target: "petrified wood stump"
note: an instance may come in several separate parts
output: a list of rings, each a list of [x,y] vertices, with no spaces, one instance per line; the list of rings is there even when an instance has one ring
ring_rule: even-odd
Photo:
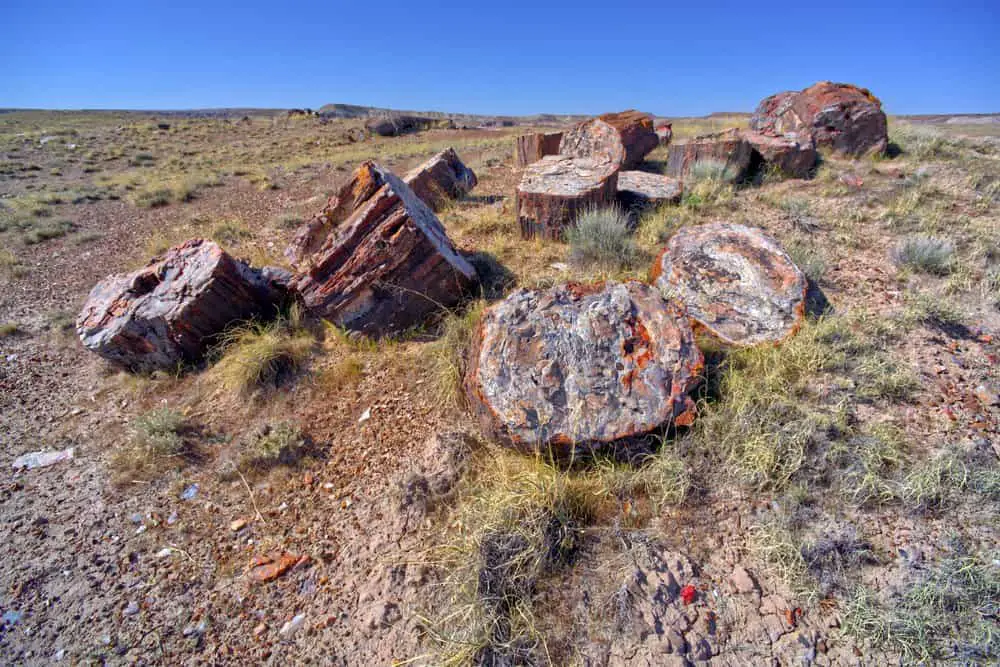
[[[559,153],[559,147],[563,136],[562,132],[555,133],[535,133],[519,136],[514,139],[514,159],[516,168],[522,168],[548,155],[555,155]]]
[[[778,136],[773,136],[751,131],[741,133],[756,152],[755,156],[764,168],[771,168],[786,176],[794,178],[808,178],[816,164],[818,156],[811,136],[806,134],[800,135],[790,134]]]
[[[665,297],[684,303],[697,330],[702,329],[722,343],[737,346],[748,346],[766,342],[777,343],[796,332],[803,320],[807,285],[806,278],[778,243],[760,231],[736,224],[714,223],[681,229],[673,236],[654,264],[650,277]]]
[[[682,194],[682,186],[680,181],[672,177],[637,171],[623,171],[618,173],[618,202],[627,211],[638,212],[646,208],[666,203],[675,203],[680,201]]]
[[[477,177],[473,171],[463,164],[454,148],[448,148],[409,172],[404,176],[403,181],[434,211],[439,211],[447,201],[462,197],[477,185]]]
[[[519,290],[485,311],[476,332],[465,382],[466,390],[486,432],[505,443],[526,450],[550,452],[560,456],[640,437],[666,424],[689,425],[696,411],[688,392],[695,386],[704,361],[682,309],[666,300],[652,286],[632,281],[583,286],[572,283],[541,291]]]
[[[874,153],[882,153],[888,148],[887,121],[880,102],[869,90],[852,85],[827,81],[818,83],[801,91],[778,93],[762,100],[750,120],[750,129],[774,136],[790,133],[811,134],[816,146],[825,147],[849,156],[858,156]]]
[[[517,215],[522,236],[527,239],[537,236],[552,239],[561,239],[564,229],[574,222],[579,213],[589,207],[607,206],[615,201],[617,186],[617,168],[613,163],[585,158],[574,158],[561,155],[545,157],[526,168],[517,190]]]
[[[106,277],[93,288],[76,322],[78,335],[86,348],[109,360],[134,371],[173,369],[179,365],[198,361],[221,332],[232,323],[253,317],[269,317],[275,315],[287,294],[279,283],[287,278],[281,270],[256,270],[233,258],[211,241],[194,239],[174,247],[154,259],[143,269],[127,274],[117,274]]]
[[[455,304],[476,279],[476,271],[456,250],[433,212],[400,178],[375,164],[372,168],[384,184],[328,236],[320,249],[308,261],[308,269],[291,283],[309,310],[337,325],[371,335],[381,335],[404,330],[422,322],[430,313]]]
[[[719,133],[704,135],[685,141],[672,143],[669,148],[667,164],[667,174],[686,182],[708,177],[717,178],[734,183],[745,180],[749,175],[752,164],[753,149],[740,131],[734,128]]]
[[[560,144],[559,153],[573,157],[585,157],[612,161],[625,170],[634,169],[641,163],[645,156],[659,145],[660,141],[653,126],[653,120],[650,115],[634,110],[629,110],[624,112],[604,114],[598,117],[581,123],[565,133]]]

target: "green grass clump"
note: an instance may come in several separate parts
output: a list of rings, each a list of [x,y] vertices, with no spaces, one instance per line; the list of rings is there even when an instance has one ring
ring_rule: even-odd
[[[630,232],[628,215],[618,207],[599,209],[595,208],[586,210],[566,232],[566,239],[570,246],[570,261],[579,266],[596,266],[607,269],[614,270],[630,267],[636,262],[638,253]]]
[[[241,220],[235,219],[221,221],[214,226],[211,233],[211,239],[224,246],[232,246],[244,241],[252,236],[249,228],[247,224]]]
[[[174,409],[167,407],[160,407],[141,414],[132,421],[130,439],[117,449],[112,458],[112,465],[118,473],[119,480],[149,477],[160,473],[165,465],[175,465],[190,457],[192,450],[187,436],[191,429],[185,417]]]
[[[892,250],[892,258],[897,265],[913,269],[917,271],[938,275],[947,274],[953,266],[955,249],[954,244],[950,240],[929,236],[910,236],[899,242]]]
[[[816,583],[811,577],[808,566],[802,552],[802,546],[789,528],[776,519],[752,526],[749,535],[749,547],[751,556],[760,563],[769,574],[780,581],[795,595],[805,601],[812,601],[816,595]]]
[[[465,393],[463,387],[463,379],[474,329],[481,317],[486,304],[482,300],[469,305],[462,313],[455,312],[449,313],[439,325],[440,337],[425,348],[434,385],[440,401],[444,404],[460,408],[465,405]]]
[[[289,319],[279,319],[268,324],[250,323],[233,329],[225,335],[222,345],[223,353],[214,369],[224,389],[236,394],[249,395],[258,390],[276,386],[296,372],[307,360],[316,344],[314,336],[298,325],[298,315],[293,314]]]
[[[75,229],[75,224],[67,220],[51,221],[46,220],[35,225],[23,235],[24,244],[31,245],[41,243],[48,240],[62,237],[69,233]]]
[[[734,169],[724,161],[704,159],[695,163],[691,169],[682,198],[682,206],[692,209],[701,209],[729,204],[735,198],[735,192],[732,181],[735,176]]]
[[[1000,609],[1000,568],[997,564],[997,554],[972,553],[954,539],[951,553],[932,566],[915,582],[884,600],[874,591],[865,587],[857,588],[844,607],[842,627],[845,634],[901,653],[906,663],[949,662],[964,664],[991,664],[1000,657],[1000,633],[995,622]]]

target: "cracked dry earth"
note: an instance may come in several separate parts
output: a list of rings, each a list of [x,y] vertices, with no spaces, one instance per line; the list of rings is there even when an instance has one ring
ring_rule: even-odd
[[[103,232],[99,241],[81,244],[68,236],[17,249],[27,273],[2,279],[0,321],[18,321],[20,332],[0,339],[0,513],[0,662],[7,664],[231,664],[438,665],[441,661],[423,620],[434,613],[442,576],[432,549],[454,526],[448,506],[466,465],[435,433],[472,427],[472,418],[443,407],[433,392],[421,341],[405,341],[363,356],[364,371],[355,385],[329,386],[307,374],[262,400],[235,400],[215,388],[211,371],[136,381],[85,353],[65,326],[97,279],[144,261],[139,250],[150,237],[184,217],[240,217],[273,237],[278,252],[291,234],[266,227],[282,211],[318,211],[316,196],[349,172],[322,168],[275,191],[261,191],[235,177],[195,201],[142,211],[123,201],[99,201],[70,208],[79,232]],[[681,507],[664,509],[636,527],[633,508],[624,503],[607,525],[588,529],[573,566],[537,585],[540,630],[550,639],[540,662],[562,665],[876,665],[900,662],[899,656],[843,634],[839,579],[817,603],[807,604],[751,555],[747,540],[755,524],[783,507],[781,495],[726,486],[697,489]],[[997,381],[999,312],[972,304],[974,326],[962,331],[919,325],[894,352],[918,373],[920,386],[912,402],[859,405],[855,418],[861,423],[892,417],[904,422],[907,438],[930,452],[947,440],[963,451],[994,456],[1000,412],[972,396],[970,388]],[[952,512],[920,517],[905,511],[872,512],[819,500],[796,509],[795,518],[807,536],[849,538],[861,529],[878,561],[858,566],[862,581],[877,588],[905,588],[944,548],[945,536],[958,527],[970,540],[996,544],[995,515],[972,497]],[[482,177],[475,199],[441,216],[461,249],[477,248],[484,232],[464,225],[467,217],[499,209],[507,227],[485,232],[505,261],[522,254],[534,277],[561,278],[560,270],[538,269],[565,256],[561,244],[517,245],[514,217],[508,149],[463,151],[462,156]],[[201,460],[167,469],[155,479],[116,479],[111,460],[137,414],[167,403],[201,426],[196,438]],[[872,223],[865,243],[835,256],[822,284],[827,298],[841,310],[901,308],[904,290],[884,259],[892,242]],[[227,467],[244,438],[264,424],[290,420],[300,424],[319,447],[296,468],[279,468],[245,479]],[[780,240],[795,233],[787,219],[750,200],[727,213],[732,222],[758,225]],[[22,453],[75,446],[74,459],[36,470],[12,471],[11,462]],[[426,480],[424,495],[408,493],[415,475]],[[470,457],[489,457],[489,446],[475,442]],[[779,193],[810,186],[786,182],[771,189]],[[441,498],[441,512],[426,507],[427,495]],[[865,178],[887,183],[877,170]]]

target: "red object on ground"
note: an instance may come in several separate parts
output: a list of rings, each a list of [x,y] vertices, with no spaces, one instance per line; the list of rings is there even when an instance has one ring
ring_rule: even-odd
[[[692,585],[687,585],[681,589],[680,593],[682,600],[685,605],[691,604],[695,599],[697,595],[696,588]]]

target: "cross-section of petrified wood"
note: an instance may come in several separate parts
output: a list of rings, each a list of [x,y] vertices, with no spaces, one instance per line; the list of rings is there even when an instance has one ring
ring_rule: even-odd
[[[618,202],[626,211],[637,212],[643,209],[666,203],[675,203],[680,201],[682,194],[682,186],[679,180],[668,176],[638,171],[621,171],[618,175]]]
[[[552,239],[561,238],[565,228],[572,224],[580,212],[590,207],[606,206],[614,202],[617,189],[617,168],[612,162],[558,155],[545,157],[526,168],[517,190],[517,215],[522,236],[528,238],[539,236]]]
[[[622,170],[634,169],[641,163],[645,156],[659,145],[660,140],[653,126],[653,118],[648,114],[633,110],[604,114],[598,117],[581,123],[565,133],[560,144],[559,153],[573,157],[585,157],[610,160],[619,165]]]
[[[696,383],[704,361],[682,308],[663,299],[654,287],[635,281],[582,286],[570,283],[541,291],[519,290],[485,311],[477,328],[465,381],[467,392],[487,433],[514,447],[563,455],[641,437],[666,424],[689,424],[694,416],[694,405],[688,393]]]
[[[654,264],[651,277],[665,297],[684,303],[694,324],[724,344],[746,346],[766,342],[778,343],[796,331],[803,320],[807,282],[803,274],[777,242],[760,231],[736,224],[713,223],[681,229],[673,236]]]
[[[308,268],[293,281],[292,285],[308,308],[318,315],[340,326],[372,335],[398,332],[421,323],[430,313],[455,304],[476,279],[475,270],[456,250],[440,222],[426,204],[398,177],[374,164],[372,168],[384,184],[328,236],[320,249],[307,262]]]
[[[403,179],[417,195],[434,211],[438,211],[449,201],[462,197],[474,188],[478,182],[475,173],[462,162],[453,147],[442,151],[406,174]]]
[[[535,133],[518,136],[514,140],[514,158],[516,168],[522,168],[548,155],[555,155],[559,153],[559,148],[563,133],[559,132],[556,133]]]
[[[690,140],[675,142],[670,145],[667,163],[667,174],[686,183],[703,178],[715,178],[735,183],[747,179],[752,165],[753,149],[740,130],[734,128],[718,133],[699,136]]]
[[[198,361],[225,327],[241,319],[275,316],[286,295],[281,271],[257,270],[232,257],[211,241],[193,239],[172,248],[136,272],[107,276],[93,288],[76,322],[78,335],[86,348],[109,360],[135,371],[173,369],[182,364]]]
[[[743,135],[753,148],[763,168],[772,169],[783,175],[795,178],[808,178],[816,164],[818,157],[811,135],[804,133],[797,135],[793,133],[779,136],[773,136],[746,130]]]

